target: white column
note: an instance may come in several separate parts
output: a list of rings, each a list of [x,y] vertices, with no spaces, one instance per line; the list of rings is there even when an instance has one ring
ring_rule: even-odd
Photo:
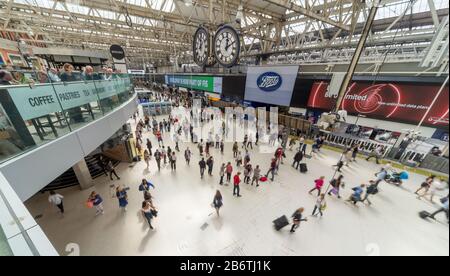
[[[81,189],[84,190],[89,188],[93,186],[93,181],[86,163],[84,159],[82,159],[72,167],[79,182]]]

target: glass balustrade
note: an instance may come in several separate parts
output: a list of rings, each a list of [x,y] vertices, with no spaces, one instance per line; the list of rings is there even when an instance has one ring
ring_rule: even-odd
[[[0,256],[12,256],[12,253],[7,240],[4,233],[0,225]]]
[[[57,252],[42,230],[6,179],[0,171],[0,256],[57,256]]]
[[[52,81],[50,77],[44,78],[38,77],[42,72],[35,72],[36,78],[40,83],[30,81],[25,84],[17,85],[0,85],[0,163],[82,127],[104,116],[130,99],[135,94],[129,75],[125,74],[95,74],[87,75],[75,73],[62,75],[55,80],[62,79],[66,81]]]

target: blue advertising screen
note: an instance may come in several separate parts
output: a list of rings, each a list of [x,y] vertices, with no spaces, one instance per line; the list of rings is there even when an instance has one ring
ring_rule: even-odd
[[[294,87],[298,72],[299,66],[263,66],[259,67],[248,67],[245,95],[245,101],[264,103],[283,106],[289,106],[291,102]]]

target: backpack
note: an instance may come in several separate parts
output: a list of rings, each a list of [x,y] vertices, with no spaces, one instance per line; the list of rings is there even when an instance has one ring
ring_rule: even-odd
[[[140,192],[144,191],[148,191],[148,189],[142,184],[141,183],[139,187],[139,191],[142,191]]]
[[[372,185],[367,188],[367,193],[370,194],[374,195],[378,193],[378,189],[376,185]]]
[[[335,179],[333,179],[329,182],[332,187],[336,187],[337,183],[337,180]]]

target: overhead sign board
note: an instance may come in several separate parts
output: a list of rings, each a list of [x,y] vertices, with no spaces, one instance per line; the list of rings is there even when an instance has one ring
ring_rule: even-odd
[[[431,104],[439,91],[441,86],[440,85],[422,84],[422,85],[402,83],[386,83],[354,82],[350,84],[341,104],[340,109],[345,110],[350,114],[361,114],[371,118],[409,123],[415,124],[419,123],[429,109],[423,124],[436,127],[448,127],[449,123],[449,87],[446,86],[435,103],[430,109]],[[336,104],[337,95],[329,94],[328,89],[329,83],[325,81],[313,83],[313,85],[307,107],[325,110],[332,110]]]
[[[184,75],[165,75],[165,83],[168,85],[172,85],[180,87],[188,88],[194,90],[199,90],[213,93],[222,94],[222,87],[223,77],[204,76]]]
[[[111,45],[110,50],[110,52],[113,58],[119,60],[123,60],[125,57],[125,53],[123,48],[119,45]]]
[[[247,74],[245,96],[245,101],[249,101],[284,106],[290,106],[292,96],[294,87],[298,72],[299,66],[254,66],[248,68]]]

